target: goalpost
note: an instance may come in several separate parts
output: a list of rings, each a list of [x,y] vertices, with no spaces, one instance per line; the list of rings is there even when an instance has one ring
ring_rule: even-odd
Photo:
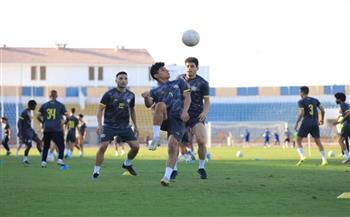
[[[277,131],[279,135],[281,143],[283,142],[285,129],[289,126],[287,122],[275,121],[268,122],[264,121],[256,121],[252,122],[248,121],[238,122],[226,121],[228,122],[210,122],[207,124],[208,140],[208,148],[214,145],[219,146],[237,146],[243,144],[243,136],[246,129],[250,132],[250,141],[255,144],[263,144],[263,135],[266,128],[268,128],[271,134],[271,141],[274,142],[273,132]]]

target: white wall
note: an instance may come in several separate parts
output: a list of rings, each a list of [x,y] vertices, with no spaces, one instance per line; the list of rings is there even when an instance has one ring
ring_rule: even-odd
[[[89,74],[88,67],[91,65],[64,65],[42,64],[2,64],[3,82],[4,86],[17,86],[15,85],[24,86],[115,86],[115,76],[118,71],[126,71],[129,76],[129,86],[153,86],[154,81],[149,81],[148,73],[148,65],[134,66],[113,66],[115,65],[104,66],[104,78],[102,81],[98,81],[98,65],[95,66],[95,81],[89,81]],[[31,81],[31,66],[37,66],[37,79],[40,75],[40,66],[46,66],[46,80],[39,80]]]

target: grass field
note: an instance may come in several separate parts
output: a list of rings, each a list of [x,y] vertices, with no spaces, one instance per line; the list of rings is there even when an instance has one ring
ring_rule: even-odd
[[[328,167],[320,167],[319,153],[313,148],[313,154],[302,167],[296,167],[297,152],[293,149],[284,150],[277,148],[266,149],[260,148],[249,148],[243,149],[245,156],[239,159],[235,157],[236,148],[210,148],[213,158],[207,164],[208,180],[200,180],[196,172],[198,163],[188,164],[180,162],[178,166],[180,172],[175,182],[168,187],[161,187],[159,182],[163,175],[166,155],[166,149],[161,149],[154,152],[147,151],[144,147],[133,164],[139,175],[137,177],[123,176],[121,166],[124,158],[113,156],[111,148],[106,155],[106,160],[101,170],[100,178],[96,181],[90,180],[94,162],[95,149],[89,149],[86,158],[75,158],[65,162],[70,166],[70,170],[62,171],[53,162],[44,169],[40,168],[38,155],[30,158],[31,165],[26,167],[20,163],[21,158],[12,156],[7,157],[1,154],[0,177],[0,217],[46,217],[60,216],[64,217],[91,216],[97,217],[112,216],[125,216],[129,217],[140,216],[160,217],[179,216],[211,216],[215,217],[226,216],[286,216],[291,217],[314,216],[341,217],[350,216],[350,200],[335,199],[341,193],[350,191],[350,166],[340,164],[340,159],[330,159]],[[33,149],[32,154],[37,151]]]

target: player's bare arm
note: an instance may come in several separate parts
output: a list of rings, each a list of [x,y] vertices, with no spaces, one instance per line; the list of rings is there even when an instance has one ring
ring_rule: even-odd
[[[101,104],[100,103],[97,113],[97,121],[98,125],[96,131],[97,134],[100,134],[102,130],[102,118],[105,107],[105,105]]]
[[[298,128],[299,123],[302,119],[304,115],[304,110],[305,109],[301,108],[300,107],[298,117],[294,128],[297,132]]]
[[[191,95],[190,91],[186,91],[183,93],[184,99],[183,109],[181,115],[181,119],[183,122],[187,122],[189,119],[188,109],[189,109],[191,102]]]
[[[204,99],[204,104],[203,111],[198,117],[199,121],[204,121],[206,118],[208,114],[209,110],[210,103],[210,99],[209,96],[205,96]]]

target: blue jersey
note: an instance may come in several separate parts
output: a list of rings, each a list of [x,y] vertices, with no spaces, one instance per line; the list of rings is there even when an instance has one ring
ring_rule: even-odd
[[[298,101],[298,106],[304,110],[304,114],[302,124],[306,126],[318,126],[319,121],[318,120],[318,112],[317,107],[321,106],[320,105],[320,102],[315,98],[310,97],[306,97]]]
[[[275,141],[279,141],[278,142],[280,141],[279,136],[279,134],[278,133],[274,133],[274,137]]]
[[[181,79],[177,79],[179,80],[170,81],[155,88],[150,91],[150,95],[155,103],[161,102],[165,103],[167,107],[167,111],[168,115],[172,115],[172,116],[180,118],[181,112],[182,112],[184,99],[183,94],[185,92],[189,92],[190,90],[189,84],[183,80]]]
[[[26,109],[21,113],[21,114],[18,121],[18,134],[21,135],[26,135],[32,132],[32,130],[33,130],[31,126],[32,120],[30,112],[30,110]]]
[[[67,123],[68,133],[76,135],[75,134],[76,130],[79,123],[79,119],[73,115],[72,115],[68,118]]]
[[[43,127],[45,132],[59,132],[63,131],[62,124],[63,117],[67,112],[65,105],[56,100],[52,100],[50,101],[45,103],[40,107],[39,111],[41,114],[43,118]]]
[[[347,112],[350,112],[350,105],[347,103],[344,102],[340,104],[340,107],[343,118]],[[344,126],[346,125],[350,125],[350,117],[347,117],[344,121]]]
[[[185,74],[184,74],[180,76],[180,78],[185,80],[190,85],[191,91],[191,103],[188,113],[189,111],[190,118],[198,117],[203,111],[203,105],[204,107],[203,101],[204,97],[209,97],[209,85],[207,81],[205,79],[198,75],[193,79],[188,79]]]
[[[135,107],[135,97],[134,93],[127,89],[121,93],[117,88],[113,88],[105,93],[102,98],[100,102],[101,105],[105,106],[104,115],[104,127],[112,128],[117,129],[121,129],[130,127],[129,118],[130,120],[130,109]]]

